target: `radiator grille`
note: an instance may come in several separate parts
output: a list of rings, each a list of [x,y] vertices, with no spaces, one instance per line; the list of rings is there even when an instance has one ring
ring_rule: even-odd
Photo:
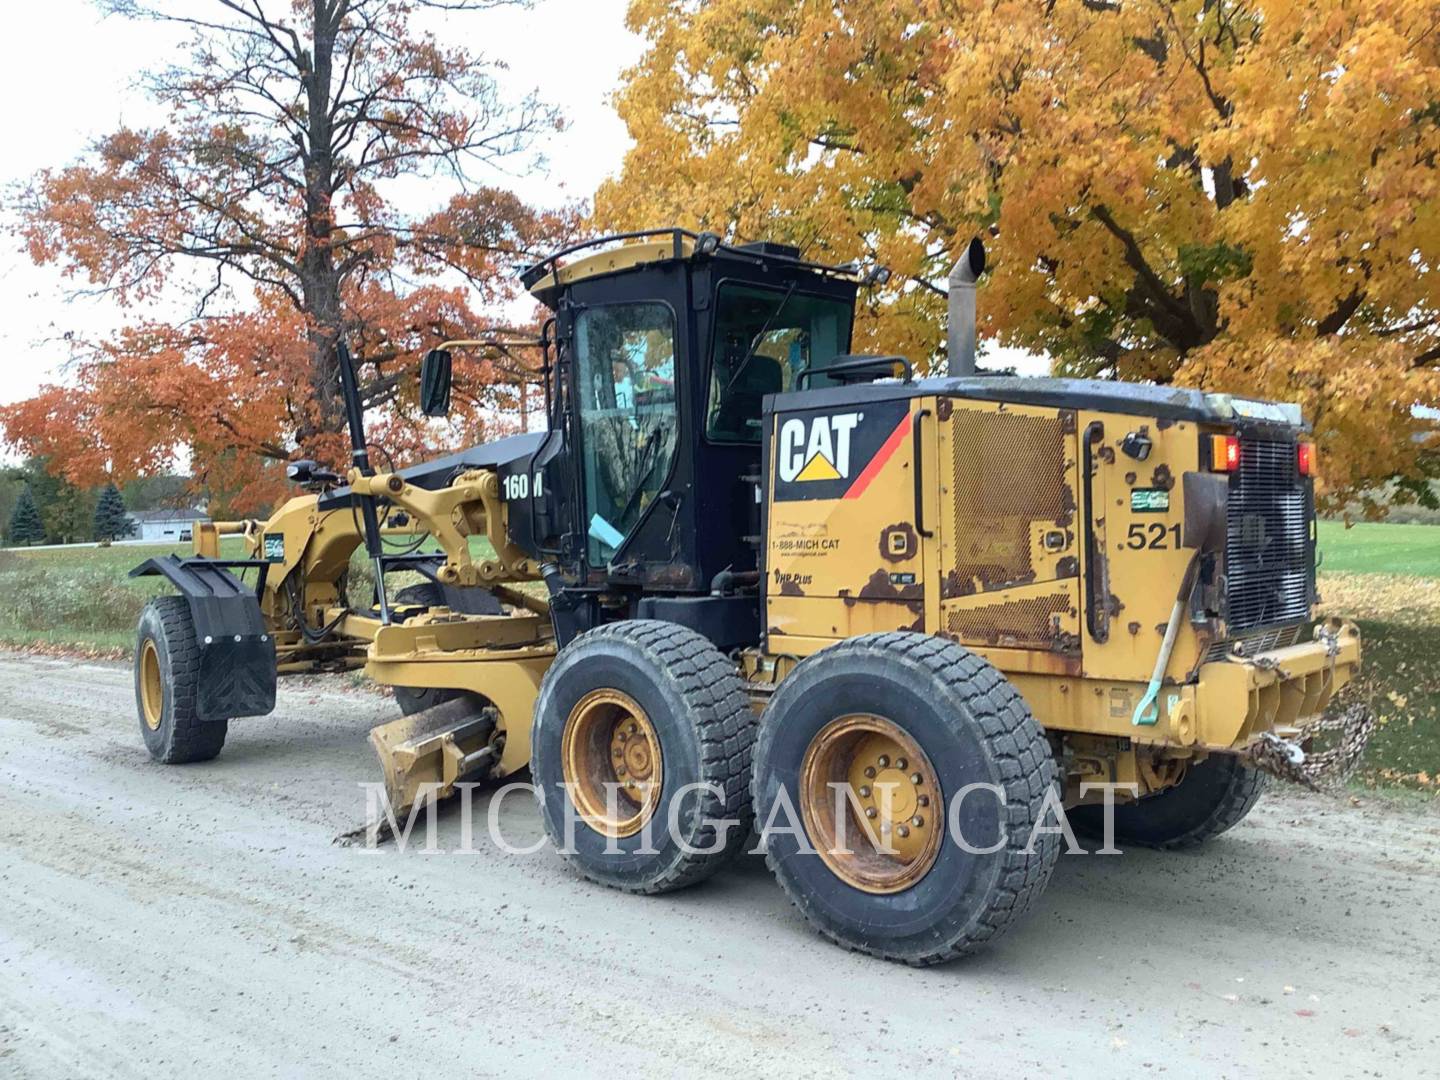
[[[1239,469],[1231,478],[1227,511],[1226,582],[1226,622],[1232,637],[1263,627],[1302,622],[1308,618],[1313,590],[1314,559],[1309,527],[1313,516],[1310,487],[1297,473],[1295,442],[1242,438]]]

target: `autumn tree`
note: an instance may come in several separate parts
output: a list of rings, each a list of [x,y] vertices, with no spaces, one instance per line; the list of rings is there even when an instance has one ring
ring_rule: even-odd
[[[513,268],[569,229],[571,211],[541,212],[505,190],[476,181],[490,166],[524,167],[535,135],[559,120],[535,97],[508,102],[495,80],[496,62],[422,28],[428,12],[476,12],[520,0],[99,0],[110,13],[177,27],[190,41],[181,63],[147,75],[146,87],[168,118],[152,128],[119,130],[100,140],[76,163],[37,175],[21,199],[22,236],[36,262],[51,263],[137,312],[133,322],[73,365],[66,382],[0,413],[6,437],[30,452],[45,454],[72,479],[97,482],[110,471],[122,479],[165,472],[178,454],[189,454],[197,477],[241,511],[260,507],[283,488],[281,463],[296,455],[346,463],[335,345],[344,337],[357,359],[377,441],[403,457],[435,436],[415,410],[413,378],[422,350],[447,337],[474,335],[493,321],[484,313],[514,296]],[[511,360],[464,357],[458,380],[466,391],[451,437],[481,439],[530,375]],[[165,322],[145,317],[146,302],[184,290],[193,300],[193,318]],[[431,212],[407,213],[396,196],[401,191],[433,193]]]
[[[994,270],[980,296],[982,331],[1002,343],[1050,354],[1060,374],[1157,381],[1300,401],[1316,425],[1332,495],[1396,475],[1413,484],[1435,463],[1435,422],[1415,416],[1414,407],[1440,404],[1440,55],[1440,0],[864,0],[632,0],[628,21],[649,43],[619,98],[634,143],[621,174],[596,196],[600,224],[631,227],[674,221],[736,235],[791,241],[815,258],[875,258],[896,272],[859,324],[858,347],[935,358],[943,333],[945,274],[971,234],[985,232]]]

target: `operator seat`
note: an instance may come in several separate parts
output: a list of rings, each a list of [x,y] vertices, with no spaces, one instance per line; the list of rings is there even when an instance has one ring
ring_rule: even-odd
[[[712,437],[731,438],[741,441],[755,441],[761,432],[759,427],[764,395],[783,391],[783,370],[780,362],[768,356],[754,355],[749,360],[717,409],[711,428]]]

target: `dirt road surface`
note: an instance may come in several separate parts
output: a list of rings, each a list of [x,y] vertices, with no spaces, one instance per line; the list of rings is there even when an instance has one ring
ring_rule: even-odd
[[[940,969],[912,970],[845,953],[813,936],[753,856],[696,890],[655,899],[621,896],[573,877],[551,850],[512,856],[483,842],[485,801],[476,798],[476,854],[369,853],[331,843],[366,813],[361,783],[378,777],[363,734],[395,713],[394,702],[332,683],[285,689],[271,718],[235,722],[224,755],[205,766],[160,767],[142,752],[126,667],[0,655],[0,1076],[596,1075],[846,1075],[874,1065],[906,1075],[1416,1076],[1432,1072],[1440,1054],[1440,815],[1287,795],[1267,798],[1247,822],[1202,853],[1065,857],[1037,911],[988,953]],[[499,819],[509,842],[524,846],[543,835],[533,801],[520,795],[503,801]],[[460,847],[460,814],[441,816],[441,846]]]

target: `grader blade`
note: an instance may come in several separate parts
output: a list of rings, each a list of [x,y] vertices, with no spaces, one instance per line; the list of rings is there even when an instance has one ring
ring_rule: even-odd
[[[496,713],[467,694],[372,729],[368,737],[381,763],[391,810],[398,817],[407,812],[424,790],[432,790],[435,800],[447,797],[459,781],[486,776],[498,760],[501,747],[496,737]]]

